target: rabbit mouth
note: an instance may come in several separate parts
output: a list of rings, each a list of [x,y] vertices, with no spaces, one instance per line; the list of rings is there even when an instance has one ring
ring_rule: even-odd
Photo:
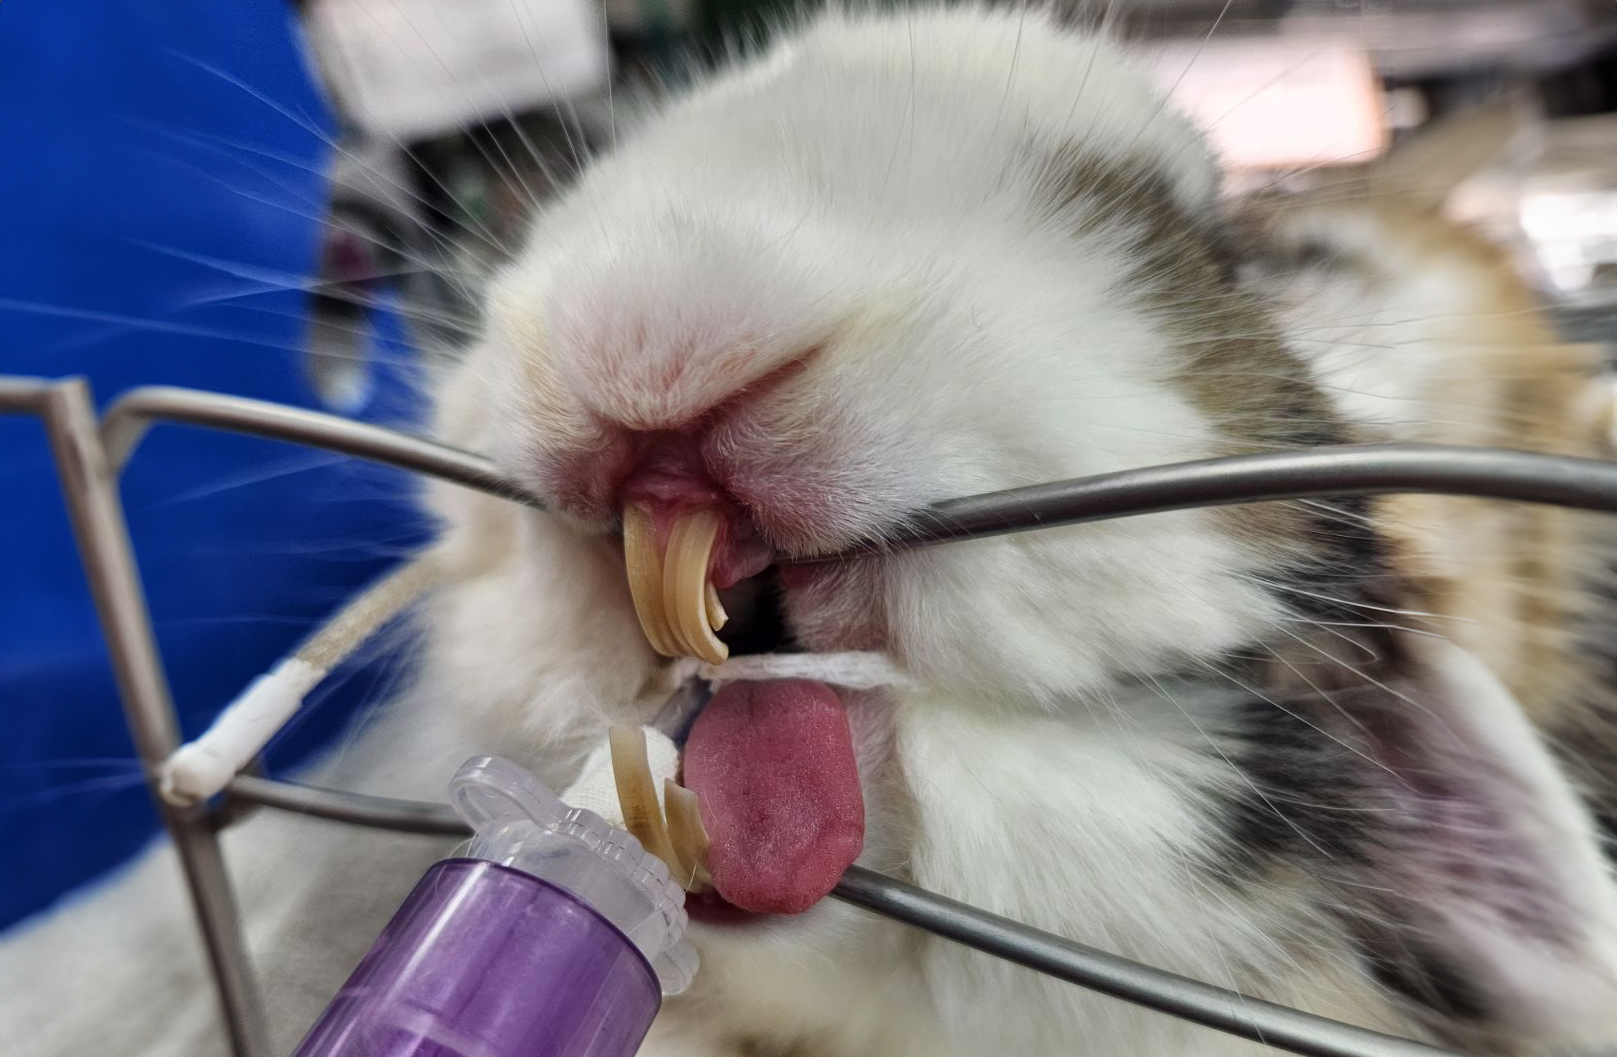
[[[708,839],[705,870],[719,899],[707,903],[756,913],[793,914],[807,910],[826,895],[863,848],[864,805],[851,731],[843,702],[829,685],[810,679],[762,679],[727,684],[719,689],[691,725],[683,752],[683,785],[696,795],[700,821]],[[693,656],[713,665],[728,659],[731,645],[717,636],[730,620],[718,592],[756,576],[750,618],[725,637],[738,644],[769,650],[780,645],[785,626],[770,604],[779,600],[774,577],[759,577],[774,555],[735,513],[705,503],[671,511],[632,503],[624,507],[624,558],[636,614],[651,646],[666,657]]]

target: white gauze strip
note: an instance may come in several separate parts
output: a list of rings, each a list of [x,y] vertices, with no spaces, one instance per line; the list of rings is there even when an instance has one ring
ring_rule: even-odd
[[[220,792],[235,774],[250,762],[270,739],[298,711],[305,696],[324,679],[327,673],[295,656],[279,662],[271,671],[256,678],[219,716],[203,736],[179,748],[164,764],[159,788],[164,799],[182,807],[208,798]]]
[[[782,679],[809,679],[844,688],[865,690],[886,687],[911,687],[914,682],[884,654],[869,652],[841,652],[837,653],[756,654],[733,657],[718,666],[686,658],[676,663],[676,678],[680,681],[695,675],[717,686],[731,682]]]
[[[305,696],[376,631],[422,595],[436,577],[436,567],[429,556],[410,561],[362,592],[271,670],[255,679],[219,716],[204,735],[178,749],[163,763],[159,789],[164,799],[181,807],[218,794],[233,776],[252,761],[281,727],[299,710]]]

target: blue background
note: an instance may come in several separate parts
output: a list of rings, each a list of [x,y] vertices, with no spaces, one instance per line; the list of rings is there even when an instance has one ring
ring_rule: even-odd
[[[0,373],[89,376],[101,405],[132,385],[178,384],[318,408],[306,375],[307,288],[318,258],[335,124],[306,63],[293,15],[279,0],[8,0],[0,5]],[[423,527],[405,501],[414,484],[403,475],[309,449],[175,426],[159,426],[140,448],[125,478],[123,495],[158,637],[187,737],[200,733],[213,713],[333,606],[423,539]],[[156,816],[140,778],[43,436],[34,420],[0,417],[0,849],[0,927],[127,857],[158,831]],[[289,766],[333,734],[356,706],[386,694],[389,674],[384,660],[338,674],[273,749],[272,765]],[[378,314],[371,346],[377,394],[360,416],[403,425],[413,417],[408,348],[396,318]]]

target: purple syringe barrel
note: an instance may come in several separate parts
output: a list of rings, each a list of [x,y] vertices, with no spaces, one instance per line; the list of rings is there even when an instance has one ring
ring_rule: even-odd
[[[299,1048],[294,1057],[632,1057],[661,1005],[657,974],[632,942],[596,911],[565,890],[523,872],[485,861],[455,858],[435,864],[423,878]]]
[[[476,833],[465,857],[442,860],[429,869],[299,1047],[293,1057],[633,1057],[659,1008],[662,995],[684,990],[696,968],[696,955],[685,938],[684,894],[661,861],[645,851],[633,837],[586,810],[569,808],[532,776],[507,760],[483,756],[469,761],[450,784],[451,801]]]

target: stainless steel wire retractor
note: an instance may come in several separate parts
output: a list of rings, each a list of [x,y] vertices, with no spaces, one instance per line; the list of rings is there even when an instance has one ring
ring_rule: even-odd
[[[231,799],[356,825],[414,833],[463,834],[464,827],[447,805],[371,797],[239,773],[340,657],[418,592],[409,564],[355,599],[265,677],[281,695],[273,708],[258,707],[246,726],[234,704],[199,741],[184,747],[154,638],[119,496],[119,473],[153,423],[181,423],[309,445],[426,474],[533,507],[543,503],[484,457],[411,435],[315,412],[242,398],[169,387],[135,388],[113,403],[99,420],[85,380],[0,377],[0,413],[38,417],[47,434],[133,739],[164,824],[177,850],[213,973],[234,1057],[269,1057],[262,1013],[217,835]],[[1193,507],[1321,497],[1419,492],[1513,500],[1617,513],[1617,463],[1492,449],[1414,444],[1345,446],[1205,460],[1133,470],[952,500],[935,505],[882,547],[918,546]],[[1286,1051],[1317,1057],[1437,1057],[1449,1051],[1330,1020],[1140,964],[1001,917],[858,866],[851,868],[831,894],[842,900],[1068,982]],[[177,753],[224,747],[222,773],[199,789],[175,788]]]

